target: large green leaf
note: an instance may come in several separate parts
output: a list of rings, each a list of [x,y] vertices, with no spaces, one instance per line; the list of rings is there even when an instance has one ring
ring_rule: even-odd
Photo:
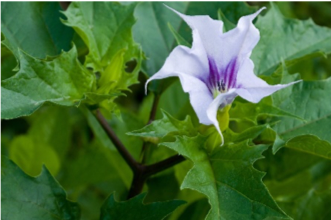
[[[105,202],[101,210],[101,215],[100,220],[121,219],[129,219],[127,220],[134,219],[155,220],[159,220],[163,219],[172,212],[179,206],[185,203],[184,201],[177,200],[161,202],[156,202],[147,204],[143,204],[143,199],[145,196],[145,194],[141,194],[127,201],[121,202],[117,202],[112,194]]]
[[[246,141],[236,144],[224,146],[211,155],[208,155],[203,147],[206,139],[200,136],[191,138],[186,136],[180,137],[178,136],[175,142],[166,142],[161,144],[174,150],[188,158],[194,162],[194,167],[189,171],[182,184],[181,189],[187,188],[196,190],[204,194],[208,197],[211,209],[206,218],[207,219],[248,219],[287,218],[274,201],[267,190],[262,181],[264,174],[253,167],[253,163],[258,159],[262,158],[261,153],[268,147],[263,145],[253,146],[248,146]]]
[[[270,9],[265,16],[259,16],[256,26],[260,31],[261,38],[258,44],[252,54],[252,59],[255,64],[255,72],[259,75],[270,75],[282,62],[282,60],[291,60],[305,56],[318,51],[326,53],[331,53],[331,30],[325,27],[321,27],[317,25],[310,19],[306,21],[302,21],[295,19],[288,19],[284,17],[276,6],[272,4]]]
[[[89,49],[89,54],[86,56],[85,65],[93,68],[95,72],[100,72],[101,76],[98,85],[101,93],[106,93],[112,89],[127,89],[127,87],[137,82],[137,75],[140,68],[141,54],[139,47],[133,42],[131,29],[135,21],[133,14],[136,3],[128,4],[123,4],[112,2],[73,2],[64,13],[68,19],[62,21],[67,25],[73,27],[83,40]],[[127,73],[126,68],[126,63],[136,58],[136,67],[127,66],[132,73]]]
[[[89,92],[92,92],[95,86],[95,77],[89,71],[82,67],[77,58],[77,53],[75,47],[68,52],[64,52],[58,57],[51,61],[40,60],[32,57],[22,52],[19,53],[20,61],[20,71],[12,77],[2,81],[1,84],[1,109],[2,113],[1,117],[4,119],[10,119],[31,114],[45,102],[50,102],[66,106],[77,105],[84,99],[84,95]]]
[[[4,44],[15,54],[18,59],[19,55],[19,48],[34,57],[43,58],[47,56],[54,56],[60,54],[62,50],[69,50],[71,41],[73,36],[73,31],[71,28],[67,27],[61,23],[60,18],[64,16],[60,14],[61,7],[58,2],[5,2],[1,4],[1,30],[5,37]]]
[[[284,144],[292,148],[296,148],[300,150],[314,154],[318,154],[323,157],[330,158],[330,149],[331,137],[329,132],[331,121],[331,106],[329,94],[331,90],[331,78],[325,80],[308,82],[301,82],[280,91],[276,93],[272,96],[274,104],[283,110],[307,120],[305,122],[288,118],[284,118],[280,123],[276,124],[273,128],[284,142]],[[293,81],[294,76],[284,74],[282,81],[283,82]],[[279,145],[279,146],[273,150],[276,151],[283,145]],[[310,144],[314,141],[317,143]]]
[[[78,220],[80,216],[80,210],[77,204],[67,200],[65,191],[51,175],[45,167],[39,177],[34,178],[27,175],[22,171],[11,161],[5,157],[1,157],[1,168],[2,166],[1,175],[2,180],[1,183],[1,201],[2,209],[1,218],[5,220],[20,219],[52,219],[56,220],[60,219],[73,220]]]

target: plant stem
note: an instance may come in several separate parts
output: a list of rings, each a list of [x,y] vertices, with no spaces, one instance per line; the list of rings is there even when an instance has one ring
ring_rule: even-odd
[[[119,139],[111,128],[108,123],[99,110],[97,110],[96,116],[99,122],[103,128],[106,132],[108,136],[111,140],[118,151],[124,159],[129,166],[135,173],[139,164],[132,156]]]
[[[128,196],[128,199],[133,197],[137,195],[142,191],[144,184],[148,177],[167,169],[185,160],[184,156],[179,155],[175,155],[171,157],[164,160],[151,165],[141,165],[140,163],[139,172],[134,174],[134,176]]]
[[[151,111],[150,114],[149,121],[148,119],[147,125],[153,122],[155,118],[157,110],[157,108],[160,98],[160,94],[156,93],[154,93],[154,98]],[[142,158],[141,163],[144,164],[146,163],[146,152],[148,147],[146,142],[144,142],[142,148],[141,152]]]
[[[171,167],[185,160],[184,156],[175,155],[162,161],[149,165],[144,165],[136,161],[122,143],[111,128],[108,123],[99,110],[97,110],[96,115],[97,119],[118,151],[129,166],[133,172],[133,179],[130,190],[128,195],[128,199],[133,197],[139,194],[142,190],[144,185],[147,178],[153,175]],[[155,118],[155,113],[154,115]]]
[[[160,94],[156,93],[154,93],[154,98],[151,111],[150,114],[149,120],[147,124],[149,124],[154,121],[156,115],[157,109],[158,104],[160,99]]]
[[[149,176],[150,176],[157,173],[167,169],[185,160],[185,159],[183,156],[179,155],[175,155],[159,162],[155,163],[154,164],[145,166],[145,173]]]

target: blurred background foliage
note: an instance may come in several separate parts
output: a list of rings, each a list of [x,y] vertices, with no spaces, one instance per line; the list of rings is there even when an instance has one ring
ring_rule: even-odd
[[[69,199],[78,202],[82,212],[82,219],[91,220],[98,219],[100,207],[109,194],[115,191],[118,199],[125,200],[131,182],[132,174],[127,165],[114,148],[109,149],[104,147],[105,143],[111,145],[107,138],[91,128],[95,122],[86,120],[86,111],[81,108],[69,108],[47,103],[30,116],[11,120],[1,120],[1,153],[14,161],[23,171],[32,176],[37,176],[41,171],[43,162],[66,191]],[[311,155],[283,148],[274,156],[269,149],[265,154],[266,159],[260,161],[255,165],[260,169],[268,172],[264,180],[270,191],[282,208],[296,219],[318,219],[314,213],[305,213],[306,218],[300,217],[311,198],[316,198],[316,207],[322,201],[331,199],[326,194],[320,195],[317,190],[329,186],[331,180],[330,167],[330,161],[320,159]],[[145,202],[170,200],[176,198],[185,200],[189,202],[174,212],[168,219],[203,219],[210,207],[206,198],[199,193],[188,189],[180,190],[179,187],[186,173],[192,166],[191,161],[187,161],[156,175],[148,180],[144,190],[148,192]],[[127,92],[125,96],[121,96],[115,100],[121,112],[119,117],[110,114],[108,118],[112,127],[137,160],[141,157],[140,153],[143,142],[140,138],[126,135],[127,132],[138,129],[144,126],[148,120],[154,93],[144,94],[144,87],[147,77],[142,71],[139,75],[140,83],[129,87],[133,92]],[[303,19],[312,18],[316,24],[331,28],[331,2],[275,2],[285,17]],[[184,119],[187,114],[191,115],[195,124],[199,123],[188,100],[188,95],[183,92],[178,80],[176,78],[174,83],[169,86],[161,96],[156,118],[162,118],[160,109],[164,109],[177,119]],[[325,79],[331,76],[331,57],[317,56],[311,59],[307,59],[292,66],[288,69],[289,73],[300,73],[303,79],[307,81]],[[5,47],[1,46],[1,80],[8,78],[17,72],[15,56]],[[150,148],[148,164],[166,158],[175,152],[167,148]],[[78,49],[79,59],[83,63],[88,51],[87,47],[77,33],[73,33],[72,40]],[[269,3],[259,2],[250,2],[251,7],[264,6],[270,7]],[[187,27],[180,31],[181,35],[191,35],[190,31]],[[305,158],[305,164],[299,164],[295,161],[298,157]],[[239,16],[233,16],[230,20],[235,23]],[[329,178],[319,179],[325,172]],[[199,9],[194,9],[190,14],[199,13]],[[166,28],[162,31],[171,34],[170,29]],[[217,9],[213,13],[217,18]],[[68,34],[72,34],[72,30],[68,29]],[[173,41],[171,48],[177,45]],[[290,154],[286,154],[287,151],[294,151]],[[308,176],[312,181],[307,181]]]

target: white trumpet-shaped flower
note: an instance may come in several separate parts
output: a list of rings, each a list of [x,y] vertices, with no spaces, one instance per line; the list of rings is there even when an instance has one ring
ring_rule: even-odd
[[[283,85],[269,85],[254,74],[254,65],[250,57],[253,49],[257,44],[260,38],[259,30],[252,23],[253,19],[265,8],[261,8],[260,10],[253,14],[241,17],[238,22],[237,27],[223,34],[223,22],[219,20],[214,20],[207,16],[190,16],[182,14],[172,9],[176,13],[190,26],[193,32],[193,41],[192,48],[182,46],[178,46],[172,51],[161,69],[146,82],[146,86],[152,80],[176,76],[179,77],[181,83],[184,91],[189,93],[191,104],[199,119],[200,123],[207,125],[213,124],[223,138],[217,118],[217,110],[231,103],[238,95],[250,102],[257,103],[263,98],[271,94],[296,82]]]

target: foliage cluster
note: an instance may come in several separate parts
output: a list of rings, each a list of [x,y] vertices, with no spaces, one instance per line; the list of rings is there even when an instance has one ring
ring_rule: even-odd
[[[255,65],[255,73],[270,84],[285,83],[302,78],[302,82],[278,92],[256,104],[237,98],[223,119],[230,122],[224,128],[225,146],[219,147],[221,140],[214,127],[200,125],[186,94],[182,91],[178,79],[163,80],[151,83],[148,94],[144,95],[144,82],[159,69],[172,49],[179,44],[190,45],[192,40],[191,29],[160,2],[123,3],[107,2],[73,2],[66,10],[55,2],[6,2],[1,4],[1,116],[2,121],[1,142],[1,183],[2,219],[103,219],[211,219],[297,219],[331,219],[331,101],[331,67],[330,63],[331,43],[330,15],[331,4],[325,3],[289,3],[267,4],[268,9],[254,22],[262,36],[251,57]],[[166,2],[168,6],[188,15],[208,15],[224,22],[226,31],[232,29],[241,16],[255,12],[258,7],[239,2]],[[312,19],[298,20],[312,15],[318,25]],[[316,14],[308,14],[310,9]]]

